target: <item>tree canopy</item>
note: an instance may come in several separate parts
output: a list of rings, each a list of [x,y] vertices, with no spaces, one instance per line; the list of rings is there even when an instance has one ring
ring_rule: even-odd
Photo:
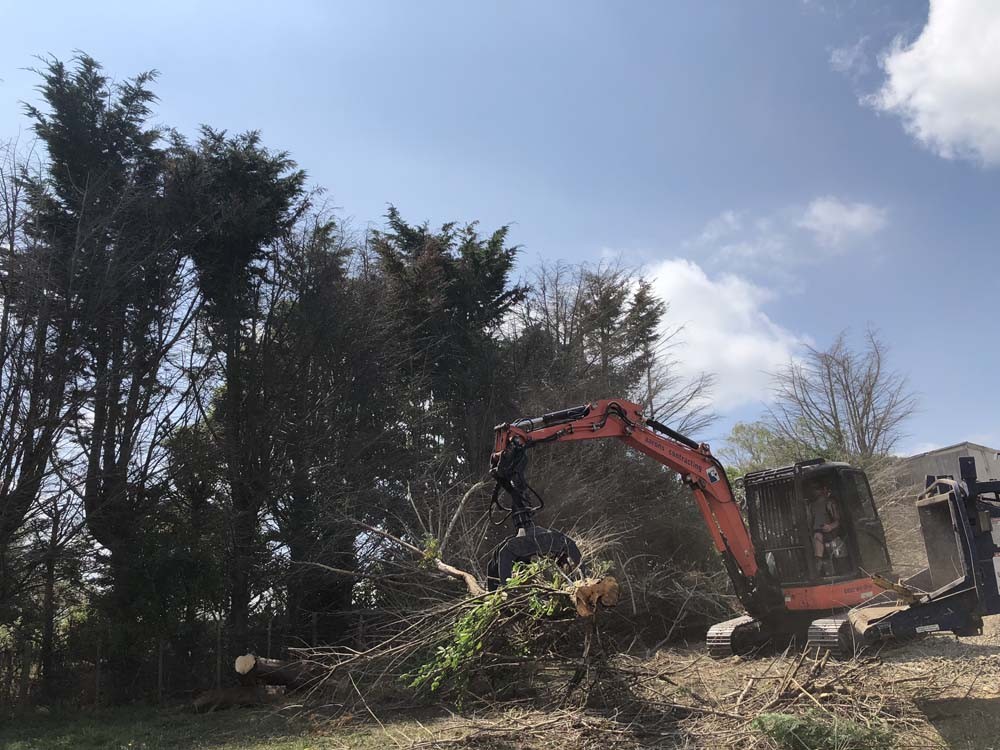
[[[394,585],[399,552],[372,528],[419,548],[447,544],[450,555],[475,570],[506,531],[489,526],[484,516],[488,495],[481,488],[497,423],[613,395],[641,401],[652,414],[694,428],[706,425],[710,378],[681,379],[671,354],[667,307],[641,275],[613,264],[526,267],[505,226],[486,230],[472,219],[430,228],[389,207],[383,226],[360,233],[322,207],[302,168],[252,129],[234,135],[205,125],[192,141],[154,122],[156,72],[117,80],[82,53],[71,61],[43,60],[38,102],[25,107],[38,144],[27,156],[10,145],[0,166],[0,590],[0,649],[14,655],[0,664],[0,699],[74,699],[73,672],[105,671],[99,700],[129,700],[156,690],[185,691],[211,680],[226,656],[251,650],[278,654],[293,644],[353,643],[399,587]],[[629,565],[646,576],[674,555],[705,556],[698,519],[679,484],[660,467],[616,446],[591,446],[539,458],[538,487],[552,499],[553,522],[609,523],[644,549]]]

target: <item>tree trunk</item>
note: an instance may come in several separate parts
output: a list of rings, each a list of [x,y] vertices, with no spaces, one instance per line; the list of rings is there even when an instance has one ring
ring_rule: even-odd
[[[60,515],[58,500],[55,500],[50,537],[45,562],[45,578],[43,598],[43,629],[40,658],[43,695],[47,698],[51,696],[54,682],[53,661],[54,639],[55,601],[54,593],[56,561]]]
[[[325,671],[316,665],[305,662],[264,658],[251,654],[247,654],[237,658],[235,665],[236,672],[246,681],[255,681],[263,684],[296,688],[306,686],[325,675]]]
[[[255,411],[250,406],[243,372],[241,322],[235,309],[228,312],[226,323],[226,403],[224,431],[226,444],[227,472],[232,508],[232,552],[229,564],[229,605],[228,618],[229,645],[233,653],[245,653],[249,648],[248,638],[254,541],[257,529],[257,508],[262,498],[254,497],[255,469],[249,457],[256,448],[250,422],[254,419]]]

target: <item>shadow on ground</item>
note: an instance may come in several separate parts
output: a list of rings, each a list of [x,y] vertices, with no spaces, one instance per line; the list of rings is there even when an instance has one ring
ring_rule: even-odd
[[[955,698],[949,699],[921,701],[917,705],[924,713],[928,721],[938,732],[952,750],[1000,750],[1000,698]]]

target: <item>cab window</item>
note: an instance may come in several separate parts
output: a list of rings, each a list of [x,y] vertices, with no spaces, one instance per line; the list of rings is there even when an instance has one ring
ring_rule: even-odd
[[[866,476],[860,472],[849,472],[844,477],[844,502],[851,519],[862,568],[871,573],[888,571],[890,564],[888,553],[884,539],[884,530],[877,513],[871,491]]]
[[[850,472],[845,478],[847,484],[845,498],[849,511],[853,518],[872,521],[878,520],[873,498],[865,475],[860,472]]]

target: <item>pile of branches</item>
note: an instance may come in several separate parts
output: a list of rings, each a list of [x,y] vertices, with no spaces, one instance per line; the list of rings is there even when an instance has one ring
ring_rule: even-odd
[[[403,709],[429,703],[458,706],[463,717],[451,737],[407,740],[406,746],[545,747],[745,747],[780,750],[871,750],[891,746],[894,735],[919,728],[922,719],[906,695],[887,689],[876,657],[836,663],[825,651],[799,651],[753,659],[712,660],[699,648],[664,648],[651,657],[623,646],[611,627],[618,585],[608,576],[588,579],[565,572],[547,560],[517,567],[512,580],[495,592],[484,591],[478,583],[459,593],[423,588],[410,607],[393,608],[392,616],[373,624],[364,647],[340,646],[297,650],[292,663],[248,658],[237,669],[294,689],[297,703],[348,720],[367,716],[377,723]],[[425,576],[468,581],[440,566],[437,558],[429,554],[420,563]],[[700,596],[696,587],[687,599]]]
[[[296,686],[305,698],[328,705],[333,703],[350,713],[370,711],[371,703],[386,708],[428,699],[468,706],[517,701],[569,702],[590,684],[595,665],[606,662],[610,652],[602,640],[598,620],[601,609],[617,604],[618,586],[613,577],[587,578],[569,575],[547,560],[516,567],[513,578],[496,592],[478,591],[409,610],[375,626],[368,648],[336,646],[295,650],[295,670],[302,678]]]
[[[642,558],[621,559],[622,531],[607,525],[571,530],[588,560],[588,573],[564,570],[549,559],[516,566],[513,577],[496,592],[487,591],[472,570],[470,550],[458,552],[458,565],[442,560],[454,523],[449,523],[439,536],[427,535],[420,544],[355,520],[371,543],[381,544],[380,565],[355,576],[377,593],[377,606],[366,610],[364,634],[349,644],[289,650],[290,660],[278,661],[246,655],[235,666],[245,682],[287,686],[303,706],[335,706],[340,714],[363,715],[426,702],[443,703],[468,709],[516,705],[553,710],[637,706],[628,675],[615,665],[615,657],[626,652],[649,652],[682,633],[684,623],[723,619],[730,615],[729,600],[719,578],[681,570],[662,560],[655,566]],[[313,563],[333,574],[349,576],[352,572]]]

